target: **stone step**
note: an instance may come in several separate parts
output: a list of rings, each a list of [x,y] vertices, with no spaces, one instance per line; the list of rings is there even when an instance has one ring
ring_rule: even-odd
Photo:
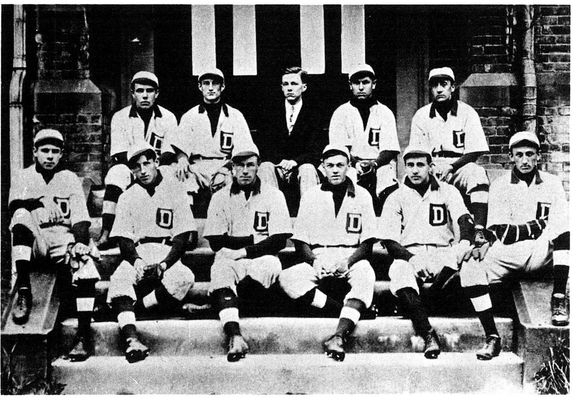
[[[322,353],[322,342],[334,332],[337,322],[336,318],[261,317],[257,318],[242,318],[240,325],[244,336],[247,340],[252,354],[297,354]],[[220,321],[216,319],[193,320],[177,319],[138,321],[137,326],[141,340],[150,348],[152,356],[191,356],[208,355],[225,356],[226,348],[226,341]],[[373,320],[360,320],[347,346],[347,353],[421,352],[424,347],[423,339],[416,336],[410,320],[399,317],[379,317]],[[430,322],[439,334],[443,350],[449,352],[468,352],[472,355],[482,344],[485,337],[478,318],[465,318],[431,317]],[[116,322],[92,323],[92,327],[96,356],[104,356],[123,355],[119,345],[119,328]],[[497,325],[504,351],[511,351],[513,347],[513,321],[507,318],[497,318]],[[62,324],[61,334],[62,352],[68,351],[72,345],[76,329],[76,319],[67,319]]]
[[[399,353],[366,353],[347,355],[343,362],[337,362],[320,353],[299,355],[287,354],[265,355],[249,355],[237,363],[228,363],[224,357],[211,355],[187,356],[151,356],[143,361],[130,364],[122,357],[93,357],[84,362],[71,362],[60,359],[53,363],[53,379],[66,385],[63,394],[335,394],[418,393],[522,393],[522,360],[513,353],[504,353],[489,361],[478,361],[473,354],[455,353],[442,353],[437,360],[427,360],[421,354]]]

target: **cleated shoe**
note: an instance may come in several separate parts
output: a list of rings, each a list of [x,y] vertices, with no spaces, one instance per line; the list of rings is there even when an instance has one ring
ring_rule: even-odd
[[[439,355],[441,351],[439,338],[437,334],[434,329],[431,329],[424,338],[425,342],[424,356],[428,359],[436,359]]]
[[[28,320],[30,313],[32,305],[32,296],[30,288],[23,287],[18,289],[18,294],[17,299],[14,305],[12,315],[14,323],[20,325],[25,324]]]
[[[82,336],[78,336],[76,342],[76,343],[69,353],[68,357],[72,362],[76,362],[83,361],[87,360],[90,355],[89,348],[89,343],[88,339]]]
[[[561,293],[556,293],[552,295],[551,302],[551,317],[552,325],[559,326],[565,326],[569,324],[569,315],[566,304],[566,296]]]
[[[501,338],[497,335],[491,335],[486,338],[485,345],[480,349],[476,352],[477,360],[490,360],[494,357],[499,356],[501,349]]]
[[[248,345],[244,339],[241,335],[235,335],[230,338],[229,343],[229,349],[227,355],[227,360],[230,362],[234,362],[238,361],[243,358],[244,358],[249,349]]]
[[[147,347],[136,338],[132,337],[126,340],[126,344],[127,346],[125,352],[125,357],[129,363],[133,363],[138,361],[143,360],[149,355],[149,348]]]
[[[337,361],[344,361],[345,355],[344,345],[344,341],[342,336],[338,334],[335,334],[332,336],[323,343],[324,349],[327,356],[332,358]]]

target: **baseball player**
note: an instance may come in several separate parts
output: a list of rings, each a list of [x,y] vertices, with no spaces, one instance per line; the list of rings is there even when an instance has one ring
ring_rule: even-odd
[[[245,119],[240,111],[225,103],[222,98],[222,93],[225,89],[224,75],[221,70],[215,68],[207,70],[199,75],[198,82],[198,88],[203,96],[203,101],[184,114],[180,121],[175,146],[177,150],[177,159],[176,174],[178,179],[186,184],[187,190],[191,198],[202,189],[210,189],[213,193],[231,181],[231,151],[242,143],[246,144],[253,143],[249,128]]]
[[[353,183],[347,176],[350,154],[345,146],[328,145],[323,151],[322,158],[327,179],[320,185],[311,189],[302,197],[298,214],[295,222],[293,239],[298,256],[303,262],[282,271],[279,279],[281,288],[293,299],[305,306],[310,305],[340,316],[335,333],[322,344],[327,355],[338,361],[343,361],[345,357],[344,341],[351,334],[364,311],[371,306],[375,280],[375,273],[367,259],[371,255],[376,233],[376,219],[370,194],[363,188]],[[351,288],[344,300],[344,305],[323,293],[317,286],[319,280],[329,276],[333,276],[347,281]]]
[[[133,180],[130,169],[127,165],[127,151],[130,146],[138,141],[145,139],[155,150],[160,159],[161,165],[168,165],[175,161],[175,154],[171,142],[177,128],[177,120],[174,114],[156,103],[157,98],[160,94],[158,77],[149,71],[138,71],[131,80],[131,87],[132,105],[125,107],[113,115],[111,122],[111,147],[110,152],[113,165],[108,172],[105,178],[105,191],[102,216],[102,230],[97,245],[102,249],[112,247],[109,237],[116,216],[116,207],[120,194],[127,189]]]
[[[117,237],[123,261],[111,276],[108,300],[116,314],[125,348],[125,357],[131,363],[145,359],[150,350],[139,341],[136,328],[135,310],[144,311],[159,305],[166,308],[178,306],[194,283],[194,276],[190,269],[180,262],[190,236],[197,242],[197,232],[186,192],[181,185],[171,174],[165,177],[159,169],[159,161],[154,148],[148,142],[140,141],[131,146],[128,151],[128,163],[137,180],[119,198],[117,218],[111,232],[111,237]]]
[[[395,259],[389,269],[390,289],[410,318],[416,331],[425,341],[424,356],[429,359],[436,359],[440,353],[440,343],[436,332],[430,325],[427,314],[419,295],[418,283],[433,282],[429,292],[442,294],[446,284],[459,269],[462,285],[465,281],[463,277],[471,278],[481,271],[475,258],[471,258],[474,238],[474,224],[459,192],[455,187],[443,182],[438,182],[432,173],[432,156],[428,150],[408,147],[403,155],[406,175],[403,185],[392,194],[387,200],[380,218],[379,230],[383,245]],[[480,287],[465,287],[466,292],[471,298],[486,335],[486,345],[476,352],[478,359],[488,360],[500,353],[500,340],[492,313],[488,288],[486,284]],[[459,228],[459,237],[453,232],[455,223]],[[459,241],[452,246],[457,237]]]
[[[376,99],[374,93],[377,84],[377,80],[373,68],[366,63],[355,67],[349,74],[349,85],[353,96],[350,101],[338,107],[333,114],[329,126],[329,143],[333,145],[346,146],[350,151],[353,170],[349,172],[349,177],[368,190],[373,197],[375,210],[377,214],[381,211],[382,205],[389,194],[393,192],[398,186],[396,178],[396,158],[400,150],[397,135],[395,117],[391,110]]]
[[[415,114],[412,120],[409,146],[424,148],[431,150],[434,160],[433,172],[441,181],[450,183],[459,189],[473,215],[476,229],[476,243],[481,244],[484,240],[481,232],[486,226],[488,202],[489,180],[484,168],[476,164],[478,157],[489,151],[485,135],[477,112],[470,106],[463,102],[452,98],[455,91],[455,75],[451,68],[446,67],[432,69],[429,74],[429,85],[433,102],[419,109]]]
[[[73,172],[63,169],[60,163],[63,153],[64,141],[61,133],[52,129],[44,129],[35,134],[33,152],[35,163],[31,166],[13,174],[9,197],[10,229],[12,233],[12,257],[16,270],[15,288],[18,293],[12,317],[15,324],[25,324],[28,320],[32,304],[32,297],[29,271],[35,267],[44,266],[54,266],[60,279],[64,277],[68,279],[71,272],[78,322],[78,329],[75,344],[69,355],[71,361],[79,361],[87,359],[90,353],[90,327],[95,295],[95,282],[100,278],[93,261],[98,255],[95,247],[89,247],[89,230],[90,222],[83,190],[79,179]]]
[[[240,331],[236,284],[248,276],[267,289],[276,281],[281,270],[281,263],[277,256],[278,252],[285,247],[287,239],[291,236],[291,222],[283,194],[278,190],[261,182],[257,175],[259,156],[258,150],[252,143],[245,148],[233,149],[233,182],[214,194],[210,202],[204,233],[216,255],[212,266],[209,293],[212,299],[212,303],[218,311],[228,342],[227,361],[234,362],[244,358],[248,350],[248,346]]]
[[[488,277],[479,278],[481,282],[494,281],[507,277],[517,272],[529,272],[540,269],[553,261],[554,286],[551,299],[552,325],[563,326],[569,324],[569,316],[566,298],[566,291],[569,269],[568,257],[570,246],[568,204],[562,184],[558,177],[538,170],[537,165],[539,157],[540,142],[534,133],[524,131],[515,133],[509,140],[509,156],[514,165],[513,170],[493,182],[490,189],[488,225],[487,237],[492,244],[482,262]]]
[[[321,113],[310,103],[304,100],[304,94],[308,88],[308,73],[299,67],[291,67],[284,70],[281,80],[281,87],[285,100],[282,104],[272,106],[272,101],[264,107],[263,112],[265,117],[262,121],[259,130],[260,138],[256,141],[261,153],[262,160],[258,174],[262,181],[277,188],[302,195],[310,188],[317,185],[319,181],[317,168],[320,163],[320,155],[327,139],[322,134]]]

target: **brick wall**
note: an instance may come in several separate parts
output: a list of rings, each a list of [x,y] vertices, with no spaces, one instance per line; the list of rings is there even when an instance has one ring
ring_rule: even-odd
[[[538,79],[538,131],[542,138],[543,149],[545,153],[542,163],[542,168],[560,176],[563,181],[565,189],[569,192],[570,150],[570,136],[569,132],[570,112],[570,6],[536,6],[538,21],[535,27],[535,52],[536,68]]]
[[[35,85],[34,119],[36,131],[42,128],[53,128],[59,130],[65,138],[65,153],[64,162],[66,167],[78,174],[82,178],[90,178],[93,183],[101,183],[103,159],[102,118],[101,92],[90,80],[89,61],[89,32],[82,6],[40,6],[39,11],[39,34],[35,37],[38,45],[36,55],[38,68],[37,75],[38,79]]]

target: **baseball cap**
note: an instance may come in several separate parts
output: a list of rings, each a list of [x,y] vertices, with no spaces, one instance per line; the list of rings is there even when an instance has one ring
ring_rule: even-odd
[[[350,153],[347,147],[345,146],[338,145],[332,144],[328,144],[324,149],[322,153],[322,159],[338,154],[341,154],[347,157],[348,160],[350,160]]]
[[[366,64],[359,64],[352,69],[349,74],[349,82],[353,77],[362,73],[367,73],[371,75],[373,79],[374,78],[376,77],[375,74],[374,70],[370,65]]]
[[[242,144],[234,147],[232,154],[232,160],[246,158],[252,156],[260,156],[258,149],[254,143],[250,143],[246,144]]]
[[[129,147],[127,153],[127,160],[129,164],[135,159],[145,152],[150,151],[156,155],[155,149],[147,142],[143,140],[144,141],[138,141]]]
[[[448,67],[443,67],[439,68],[435,68],[430,71],[428,81],[430,82],[432,78],[446,78],[450,79],[454,82],[455,81],[455,77],[454,73],[452,69]]]
[[[202,70],[203,71],[199,74],[198,81],[199,82],[201,82],[204,77],[208,76],[213,76],[221,78],[222,82],[225,82],[224,74],[223,73],[220,69],[216,68],[209,68]]]
[[[42,129],[35,134],[34,141],[34,145],[39,146],[43,144],[50,143],[54,144],[58,146],[63,147],[64,141],[62,134],[58,130],[52,129]]]
[[[131,84],[136,83],[146,84],[150,84],[156,87],[159,87],[159,83],[158,79],[156,75],[150,72],[146,71],[138,71],[133,77],[131,81]]]
[[[412,145],[406,148],[403,154],[403,159],[405,162],[407,158],[411,156],[427,156],[427,159],[429,163],[430,163],[432,159],[432,155],[430,151],[424,147]]]
[[[527,131],[516,132],[509,140],[509,148],[510,150],[517,145],[523,142],[527,142],[535,145],[539,150],[540,146],[540,143],[537,137],[534,133]]]

